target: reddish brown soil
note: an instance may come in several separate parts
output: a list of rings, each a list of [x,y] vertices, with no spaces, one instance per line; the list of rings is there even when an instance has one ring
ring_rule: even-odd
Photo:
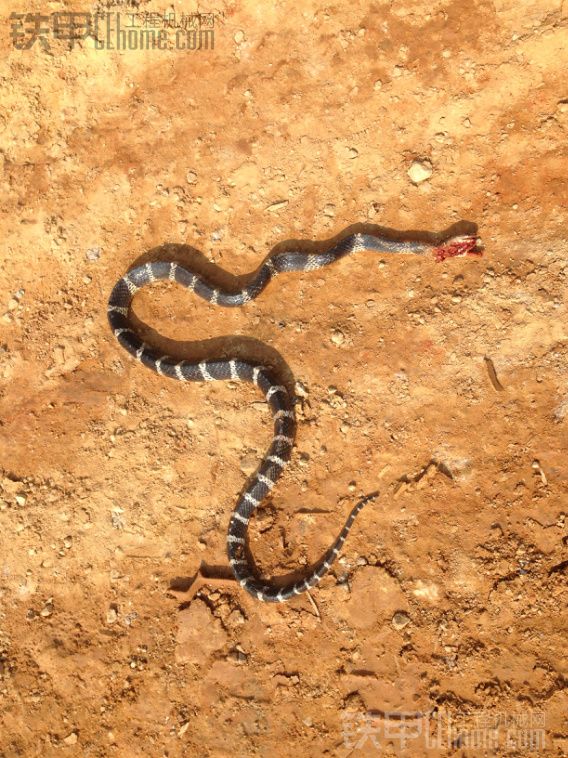
[[[568,377],[567,304],[568,4],[543,0],[258,3],[221,2],[201,8],[218,13],[214,50],[113,52],[53,43],[51,53],[12,49],[8,13],[63,10],[58,3],[4,6],[1,36],[2,282],[1,395],[1,754],[7,756],[116,756],[525,755],[520,718],[533,730],[545,719],[543,756],[567,755],[565,652]],[[311,594],[277,607],[257,602],[230,583],[205,585],[192,597],[181,592],[203,562],[218,576],[226,566],[225,535],[234,500],[272,438],[269,414],[253,386],[181,385],[151,373],[125,355],[106,326],[106,301],[113,284],[136,260],[164,244],[192,246],[160,251],[241,276],[253,270],[274,246],[291,239],[325,241],[355,224],[434,232],[475,223],[486,248],[483,259],[432,260],[359,254],[317,273],[283,275],[249,306],[227,312],[163,283],[136,297],[135,312],[155,338],[186,355],[221,347],[277,363],[288,383],[294,377],[304,388],[294,460],[251,526],[251,547],[265,576],[287,574],[320,558],[358,497],[379,488],[381,497],[363,510],[334,569]],[[423,730],[402,747],[395,713],[437,711],[456,727],[449,747],[429,748]],[[483,717],[517,718],[515,729],[500,721],[496,747],[473,745],[471,734]],[[406,174],[415,159],[431,163],[432,177],[415,186]],[[189,347],[184,343],[230,335],[239,338]]]

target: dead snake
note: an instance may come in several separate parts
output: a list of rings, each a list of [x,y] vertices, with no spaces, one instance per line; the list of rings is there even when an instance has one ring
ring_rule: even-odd
[[[275,485],[291,456],[295,433],[294,400],[270,369],[235,357],[192,362],[161,354],[145,343],[135,330],[129,316],[130,305],[135,294],[139,289],[158,280],[171,280],[185,286],[210,303],[226,306],[241,306],[258,296],[273,277],[280,273],[294,271],[312,271],[326,266],[352,253],[368,250],[382,254],[397,253],[420,255],[433,254],[436,260],[467,254],[480,254],[476,247],[478,240],[472,236],[451,237],[442,244],[410,240],[394,240],[366,234],[353,234],[322,253],[308,254],[292,251],[269,256],[248,285],[239,291],[231,293],[211,286],[206,280],[176,262],[156,261],[133,268],[116,283],[108,301],[108,317],[112,331],[119,342],[131,355],[158,374],[184,382],[193,381],[241,380],[254,383],[262,393],[273,413],[274,433],[271,445],[257,470],[238,499],[229,524],[227,539],[228,560],[239,584],[254,597],[265,602],[282,602],[309,589],[321,580],[333,563],[358,513],[365,503],[365,498],[353,508],[341,532],[323,557],[305,579],[282,586],[260,580],[254,576],[246,548],[247,531],[251,515]]]

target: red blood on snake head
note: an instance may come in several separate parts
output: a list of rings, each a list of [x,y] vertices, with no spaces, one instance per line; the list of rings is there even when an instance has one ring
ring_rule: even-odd
[[[479,248],[480,242],[479,238],[472,236],[457,236],[448,239],[445,243],[433,249],[434,257],[437,262],[441,262],[448,258],[465,255],[482,256],[484,252]]]

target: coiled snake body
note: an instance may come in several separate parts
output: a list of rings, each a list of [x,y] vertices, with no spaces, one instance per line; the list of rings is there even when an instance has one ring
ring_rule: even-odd
[[[236,579],[253,597],[266,602],[282,602],[311,588],[321,580],[335,560],[365,499],[352,509],[342,530],[322,559],[305,579],[282,587],[255,578],[245,547],[248,525],[252,514],[272,488],[290,459],[295,435],[294,400],[268,368],[235,358],[191,362],[158,353],[136,333],[129,318],[129,309],[133,296],[141,287],[159,280],[171,280],[179,283],[209,302],[223,306],[240,306],[257,297],[273,277],[280,273],[294,271],[310,271],[324,267],[351,253],[366,250],[382,253],[434,254],[436,260],[467,254],[479,254],[476,250],[477,238],[468,236],[454,237],[439,245],[427,242],[393,240],[371,235],[356,234],[344,239],[329,250],[315,254],[292,252],[279,253],[268,258],[248,285],[238,292],[232,293],[213,288],[201,277],[175,262],[157,261],[145,264],[131,270],[116,283],[108,301],[108,318],[115,337],[128,352],[146,366],[161,375],[184,382],[193,381],[240,380],[254,383],[263,394],[273,413],[274,433],[272,443],[255,474],[239,498],[230,520],[227,538],[228,559]]]

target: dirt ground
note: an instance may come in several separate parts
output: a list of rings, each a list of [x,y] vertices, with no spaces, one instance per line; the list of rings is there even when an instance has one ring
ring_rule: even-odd
[[[61,2],[2,4],[1,203],[1,495],[0,754],[4,756],[175,756],[568,755],[566,672],[567,332],[568,3],[545,0],[397,0],[368,2],[185,2],[74,6],[75,11],[176,13],[167,33],[183,26],[180,13],[214,13],[214,49],[98,50],[91,37],[72,46],[52,36],[19,50],[10,36],[10,12],[51,14],[70,9]],[[252,385],[181,385],[144,369],[121,349],[106,325],[106,302],[115,280],[138,260],[164,257],[188,261],[231,283],[254,270],[276,245],[326,241],[354,226],[371,232],[378,227],[429,232],[478,228],[485,256],[445,261],[361,253],[318,272],[282,275],[246,308],[222,311],[172,284],[161,283],[137,295],[134,310],[148,337],[185,356],[231,352],[272,362],[299,393],[297,441],[292,463],[251,524],[251,549],[266,578],[303,570],[323,555],[358,497],[377,489],[381,496],[361,511],[338,562],[317,589],[281,606],[259,603],[231,583],[206,582],[197,593],[185,593],[202,562],[215,578],[226,572],[225,537],[232,506],[271,440],[271,416]]]

